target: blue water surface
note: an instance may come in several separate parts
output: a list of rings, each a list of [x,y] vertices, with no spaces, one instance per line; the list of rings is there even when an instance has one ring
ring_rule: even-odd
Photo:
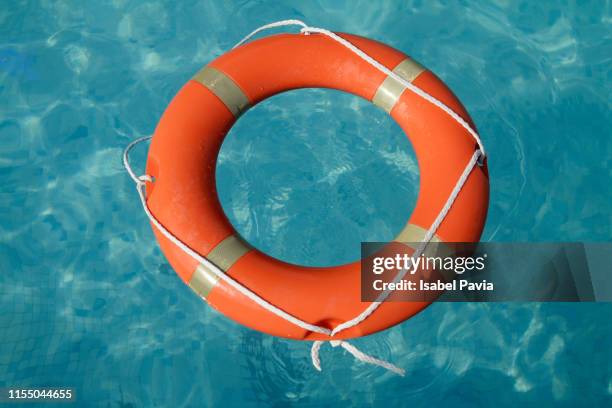
[[[313,370],[307,344],[266,336],[235,324],[208,307],[179,280],[160,251],[119,158],[124,146],[135,137],[151,133],[172,96],[199,68],[227,50],[249,31],[266,22],[297,17],[311,24],[370,37],[410,54],[444,79],[465,104],[477,124],[489,153],[491,200],[484,241],[608,241],[612,238],[611,47],[612,39],[610,4],[596,1],[560,6],[555,1],[409,1],[386,2],[352,1],[281,2],[143,1],[116,0],[99,2],[65,1],[2,2],[0,13],[0,386],[74,386],[80,406],[359,406],[610,406],[612,398],[611,304],[436,304],[401,325],[353,343],[366,352],[390,360],[408,371],[404,378],[358,362],[340,349],[322,348],[323,373]],[[360,241],[392,239],[408,218],[418,192],[418,168],[409,142],[389,117],[361,99],[329,90],[300,90],[271,98],[243,116],[225,141],[217,168],[219,192],[224,209],[237,230],[255,246],[285,261],[311,265],[333,265],[358,259]],[[142,167],[146,152],[142,148],[133,157]]]

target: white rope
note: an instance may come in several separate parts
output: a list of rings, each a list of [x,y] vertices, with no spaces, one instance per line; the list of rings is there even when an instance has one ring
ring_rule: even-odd
[[[129,154],[132,149],[137,145],[152,138],[152,136],[145,136],[137,139],[128,144],[124,150],[123,155],[123,164],[131,178],[135,182],[137,186],[141,183],[140,177],[135,174],[129,163]],[[148,181],[152,181],[152,179]]]
[[[362,352],[348,342],[340,340],[333,340],[328,342],[333,347],[341,346],[355,358],[360,361],[370,364],[380,366],[401,376],[405,376],[405,370],[386,361],[378,359]],[[319,355],[320,348],[326,342],[322,341],[314,341],[311,350],[311,357],[313,365],[318,371],[322,371]]]
[[[153,178],[147,175],[136,176],[129,163],[129,153],[135,145],[150,139],[152,136],[144,136],[130,143],[124,151],[123,160],[124,165],[130,176],[134,180],[144,210],[151,223],[169,240],[195,260],[208,268],[220,279],[266,310],[305,330],[327,335],[331,337],[349,328],[357,325],[370,316],[390,294],[389,290],[380,294],[376,301],[370,304],[364,311],[354,318],[339,325],[332,330],[306,322],[271,304],[247,288],[231,278],[210,261],[193,250],[170,232],[155,218],[148,207],[146,200],[145,186],[146,182],[153,182]],[[293,25],[300,25],[302,34],[319,33],[325,35],[340,43],[361,58],[385,74],[392,77],[408,89],[442,110],[467,130],[479,146],[468,163],[449,196],[444,206],[428,230],[422,242],[417,248],[411,258],[418,258],[423,252],[450,210],[473,168],[477,165],[480,157],[485,157],[484,147],[477,133],[461,117],[440,101],[396,74],[346,40],[332,32],[321,28],[307,26],[304,22],[297,20],[284,20],[262,26],[253,31],[236,44],[233,48],[238,47],[260,32],[272,28]],[[333,340],[329,342],[334,347],[341,346],[358,360],[371,364],[379,366],[403,376],[404,370],[390,363],[365,354],[346,341]],[[314,341],[311,350],[311,356],[312,362],[316,369],[321,371],[319,353],[323,341]],[[407,272],[407,268],[396,275],[394,282],[401,280]]]
[[[305,29],[309,27],[306,24],[300,20],[294,19],[287,19],[289,20],[284,20],[271,23],[261,26],[254,30],[246,36],[235,45],[231,48],[234,49],[238,47],[260,32],[270,29],[285,26],[298,25]]]
[[[331,331],[326,328],[310,324],[299,319],[271,304],[256,294],[233,279],[222,271],[213,263],[190,248],[176,237],[161,224],[153,215],[150,211],[146,203],[144,181],[141,181],[138,187],[138,192],[145,212],[151,221],[162,234],[181,249],[195,260],[203,265],[208,269],[212,271],[215,275],[261,307],[303,329],[322,334],[330,335]]]
[[[263,308],[280,317],[303,329],[327,335],[331,335],[331,330],[326,328],[310,324],[299,319],[276,307],[260,297],[256,294],[233,279],[222,271],[213,263],[193,250],[168,230],[157,220],[148,207],[146,201],[145,186],[147,181],[152,181],[153,179],[147,175],[136,177],[129,163],[129,153],[135,145],[151,138],[151,136],[142,137],[131,143],[125,149],[123,157],[124,165],[130,175],[136,183],[136,187],[145,213],[151,222],[165,237],[199,263],[203,264],[208,269],[212,271],[216,276]]]
[[[443,208],[440,212],[432,225],[427,232],[423,240],[417,248],[410,259],[411,262],[421,256],[427,245],[448,213],[472,170],[476,165],[480,156],[481,152],[476,150],[464,170],[453,190],[449,196]],[[344,330],[359,324],[374,312],[386,298],[390,295],[391,291],[387,289],[379,295],[376,301],[369,305],[361,314],[354,318],[337,326],[332,332],[332,336]],[[409,269],[404,269],[395,276],[393,282],[399,282],[406,274]]]
[[[296,25],[301,26],[300,32],[305,34],[316,33],[322,34],[327,36],[344,46],[361,58],[380,71],[398,81],[406,88],[434,105],[443,111],[462,126],[474,139],[478,145],[483,157],[486,157],[486,152],[483,144],[477,132],[460,116],[442,102],[403,78],[374,59],[350,42],[331,31],[322,28],[309,26],[301,20],[290,19],[276,22],[264,25],[251,32],[236,44],[233,48],[238,47],[260,32],[272,28]]]

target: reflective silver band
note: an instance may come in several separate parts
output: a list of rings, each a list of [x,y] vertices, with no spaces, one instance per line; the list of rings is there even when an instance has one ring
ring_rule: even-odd
[[[405,89],[403,85],[393,78],[388,76],[379,87],[372,100],[373,103],[390,113]],[[397,65],[392,71],[407,81],[411,82],[427,69],[414,60],[408,57]]]
[[[427,230],[415,224],[408,223],[395,239],[393,241],[407,244],[415,249],[417,245],[424,240]],[[433,245],[427,247],[424,253],[427,256],[449,256],[453,254],[452,249],[442,241],[440,237],[435,234],[429,242],[437,244]]]
[[[215,287],[218,282],[219,278],[204,265],[200,263],[195,270],[189,283],[189,285],[193,291],[203,298],[206,299],[211,291]]]
[[[418,244],[424,240],[427,230],[417,225],[408,223],[400,233],[393,241],[403,243],[416,250]],[[422,254],[426,257],[437,257],[442,258],[451,257],[455,254],[451,246],[447,245],[441,240],[439,236],[434,235],[429,242],[435,245],[428,245]],[[452,271],[438,270],[437,272],[441,274],[447,281],[451,281],[455,277]]]
[[[224,272],[228,271],[236,261],[251,250],[249,246],[237,236],[231,235],[218,244],[206,257],[209,260]],[[195,270],[188,285],[201,297],[206,298],[218,283],[219,277],[209,270],[209,268],[203,264],[199,264]]]
[[[222,270],[225,271],[229,270],[231,267],[238,259],[251,250],[251,247],[240,238],[235,235],[230,235],[216,246],[206,257],[208,259]]]
[[[422,242],[425,237],[427,230],[415,224],[407,223],[404,228],[393,241],[405,243],[417,243]],[[437,235],[434,235],[430,241],[436,243],[443,242]]]
[[[192,79],[204,85],[220,99],[232,113],[236,118],[249,107],[249,99],[236,83],[221,71],[209,66],[204,66]]]

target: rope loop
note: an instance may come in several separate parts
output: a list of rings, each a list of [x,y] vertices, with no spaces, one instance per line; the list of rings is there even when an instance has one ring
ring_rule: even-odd
[[[144,174],[138,177],[139,183],[137,184],[144,184],[147,182],[153,182],[154,180],[155,179],[151,176],[147,174]]]
[[[141,184],[147,181],[154,181],[150,176],[146,175],[141,176],[137,176],[132,167],[129,161],[129,155],[131,151],[135,146],[152,138],[152,134],[147,136],[144,136],[137,139],[128,144],[124,150],[122,158],[124,166],[129,175],[132,179],[137,185]],[[140,179],[146,176],[151,179]]]
[[[352,355],[356,359],[365,363],[379,366],[400,376],[405,376],[405,370],[391,363],[374,357],[362,352],[356,347],[348,342],[340,340],[332,340],[328,342],[333,348],[340,346]],[[326,342],[320,341],[314,341],[311,350],[311,358],[313,365],[318,371],[322,371],[322,369],[319,355],[321,346]]]

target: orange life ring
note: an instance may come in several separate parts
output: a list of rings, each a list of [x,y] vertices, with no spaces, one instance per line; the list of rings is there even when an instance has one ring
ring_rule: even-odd
[[[358,315],[369,304],[360,300],[360,262],[325,268],[306,267],[284,263],[250,247],[240,238],[225,216],[218,199],[215,186],[215,165],[223,139],[240,114],[249,107],[275,94],[297,88],[331,88],[351,93],[373,102],[389,112],[411,140],[420,168],[420,191],[413,214],[396,241],[418,242],[433,222],[475,150],[475,141],[463,127],[435,106],[403,88],[400,83],[376,69],[339,44],[322,35],[280,34],[251,42],[226,53],[203,68],[179,91],[167,108],[154,133],[147,161],[147,172],[155,180],[146,184],[147,205],[157,220],[192,249],[207,258],[237,281],[272,304],[306,322],[331,328]],[[180,277],[211,305],[232,319],[254,329],[273,335],[302,340],[328,340],[329,336],[300,328],[264,309],[236,291],[178,248],[154,227],[155,234],[164,253]],[[436,239],[447,242],[476,242],[481,235],[488,206],[488,178],[486,166],[474,168],[449,212],[437,231]],[[402,77],[447,105],[473,127],[470,117],[460,102],[440,79],[403,53],[376,41],[348,34],[340,35]],[[361,323],[337,334],[335,340],[363,336],[388,328],[409,318],[427,306],[427,302],[386,302]]]

